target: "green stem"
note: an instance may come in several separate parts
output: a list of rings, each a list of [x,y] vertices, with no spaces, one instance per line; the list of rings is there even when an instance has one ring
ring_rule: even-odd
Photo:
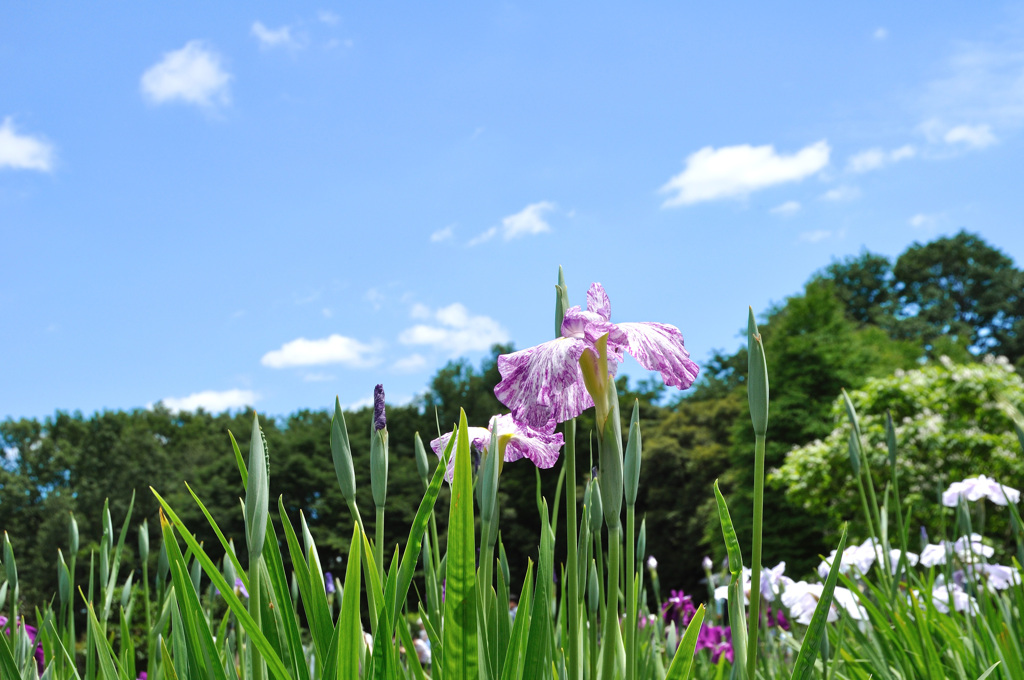
[[[754,680],[757,657],[757,646],[759,630],[761,565],[764,480],[765,437],[759,434],[755,434],[755,468],[753,510],[750,607],[748,617],[747,674],[748,680]]]
[[[635,549],[635,505],[626,505],[626,534],[625,543],[626,553],[625,576],[625,598],[627,615],[625,624],[626,672],[626,680],[634,680],[636,675],[636,656],[635,641],[637,625],[637,619]]]
[[[152,674],[154,670],[152,661],[154,653],[154,637],[152,629],[152,625],[150,609],[150,599],[148,569],[148,561],[143,561],[142,565],[143,581],[144,586],[143,590],[144,600],[147,649],[147,675]]]
[[[375,533],[376,537],[375,552],[375,561],[378,574],[382,582],[385,578],[385,574],[383,570],[384,556],[384,506],[376,507],[376,512]]]
[[[579,651],[579,599],[577,513],[576,494],[575,437],[575,419],[566,422],[564,428],[565,449],[564,454],[564,467],[566,480],[566,514],[568,590],[567,594],[568,644],[568,676],[570,680],[580,680],[581,674]]]
[[[621,640],[621,633],[619,629],[619,586],[622,539],[623,541],[621,524],[614,527],[609,527],[608,576],[606,583],[606,592],[605,615],[603,622],[604,635],[601,647],[602,661],[601,678],[613,678],[621,676],[616,661],[618,646]]]

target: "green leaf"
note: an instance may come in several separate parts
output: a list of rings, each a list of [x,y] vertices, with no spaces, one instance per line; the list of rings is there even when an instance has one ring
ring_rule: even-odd
[[[349,552],[342,599],[341,612],[338,622],[338,656],[337,675],[338,679],[358,678],[359,670],[359,658],[363,643],[360,615],[361,571],[361,534],[358,525],[354,525]]]
[[[248,468],[250,472],[246,486],[245,509],[246,536],[250,559],[262,553],[263,543],[265,539],[266,525],[269,509],[269,482],[265,448],[263,435],[259,425],[258,417],[254,411],[249,453]]]
[[[455,452],[455,467],[452,487],[448,529],[448,545],[446,563],[447,582],[444,608],[443,639],[443,680],[477,680],[478,672],[475,547],[472,470],[466,415],[461,409]]]
[[[520,678],[518,671],[524,640],[528,639],[531,620],[530,613],[531,607],[533,576],[533,561],[529,559],[523,587],[518,603],[517,613],[514,621],[500,678]]]
[[[725,500],[719,488],[717,479],[714,483],[714,489],[723,536],[727,549],[730,573],[734,575],[741,574],[743,563],[741,550],[736,532]]]
[[[665,680],[687,680],[690,674],[699,633],[705,614],[705,607],[701,604],[688,625],[678,646]]]
[[[805,680],[810,677],[816,655],[820,647],[837,580],[839,576],[842,561],[841,557],[846,547],[847,537],[847,527],[844,526],[843,532],[824,587],[801,646],[791,677],[792,680]]]

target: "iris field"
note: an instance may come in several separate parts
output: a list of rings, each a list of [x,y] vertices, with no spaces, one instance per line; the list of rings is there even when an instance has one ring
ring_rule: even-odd
[[[343,564],[323,561],[306,515],[269,491],[276,458],[257,416],[252,417],[247,453],[230,434],[224,441],[224,457],[235,462],[238,507],[211,512],[198,493],[169,501],[166,489],[181,480],[152,479],[159,528],[152,546],[149,518],[134,517],[135,496],[115,524],[109,505],[97,507],[99,536],[82,539],[74,513],[67,518],[67,541],[56,553],[57,592],[29,609],[22,604],[17,551],[5,532],[0,588],[0,678],[113,679],[526,678],[1024,678],[1024,528],[1019,511],[1020,492],[999,473],[1014,474],[1015,464],[974,469],[969,455],[946,472],[963,473],[938,488],[915,458],[926,436],[907,413],[913,392],[880,378],[835,396],[832,434],[793,451],[783,468],[765,467],[775,410],[769,383],[773,359],[749,309],[742,383],[747,396],[743,425],[752,434],[747,459],[749,518],[714,481],[712,519],[725,560],[691,554],[705,576],[700,590],[683,591],[659,577],[659,541],[637,510],[646,455],[638,401],[624,414],[614,369],[627,353],[671,388],[688,389],[700,376],[676,327],[661,322],[613,322],[609,297],[599,283],[588,287],[585,305],[573,306],[560,271],[556,293],[555,340],[498,357],[495,395],[505,410],[484,422],[437,422],[437,438],[412,437],[415,466],[423,491],[402,540],[387,540],[389,472],[394,459],[382,386],[377,387],[368,441],[351,431],[337,402],[325,437],[344,506],[328,520],[349,535]],[[945,359],[900,373],[921,384],[944,379],[969,396],[1010,424],[1004,433],[963,428],[962,440],[989,447],[992,459],[1024,456],[1020,379],[1005,360],[965,367]],[[839,531],[812,575],[770,565],[773,479],[787,480],[795,503],[825,502]],[[513,566],[504,537],[501,484],[510,467],[535,467],[533,559]],[[833,491],[824,499],[799,486],[815,475]],[[357,487],[357,461],[369,464],[370,497]],[[579,423],[587,423],[591,451],[577,453]],[[542,485],[540,469],[558,471],[553,494]],[[929,428],[949,425],[936,404]],[[137,551],[139,569],[125,567],[127,551]],[[928,513],[931,536],[915,513]],[[1009,387],[980,389],[987,379]],[[585,452],[592,465],[576,469]]]

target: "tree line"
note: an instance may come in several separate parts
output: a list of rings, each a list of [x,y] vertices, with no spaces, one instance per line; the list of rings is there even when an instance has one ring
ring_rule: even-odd
[[[825,437],[833,430],[832,404],[842,388],[857,389],[865,382],[945,355],[960,363],[978,361],[985,354],[1001,355],[1024,371],[1024,274],[1008,256],[973,233],[964,232],[911,246],[895,260],[868,252],[831,263],[812,276],[802,290],[760,314],[772,392],[766,468],[780,468],[791,449]],[[154,545],[159,527],[151,486],[169,500],[199,539],[212,546],[217,540],[182,482],[186,481],[244,553],[243,520],[238,500],[243,493],[227,431],[247,450],[251,413],[172,412],[159,405],[153,408],[89,414],[59,412],[44,419],[8,419],[0,423],[0,529],[7,531],[17,553],[22,596],[29,607],[49,598],[57,590],[56,548],[67,550],[68,516],[73,511],[82,537],[79,569],[87,571],[89,551],[99,544],[102,503],[108,498],[115,525],[120,524],[135,492],[134,526],[147,517]],[[692,389],[669,402],[658,379],[630,384],[624,377],[617,380],[623,414],[639,401],[645,448],[637,516],[646,518],[648,551],[657,557],[663,586],[698,589],[703,555],[723,558],[711,484],[720,478],[741,537],[750,535],[753,437],[746,413],[746,349],[715,351],[702,365],[702,377]],[[463,359],[449,362],[432,377],[424,394],[408,406],[388,406],[391,457],[384,539],[389,546],[404,540],[424,488],[414,461],[414,435],[418,432],[425,443],[458,418],[458,408],[465,408],[470,424],[482,425],[501,408],[492,391],[500,379],[495,359],[513,347],[497,345],[478,367]],[[292,523],[303,512],[328,570],[343,560],[352,525],[335,477],[329,441],[331,410],[304,410],[279,418],[261,414],[270,455],[271,498],[282,496]],[[833,521],[787,499],[781,489],[770,489],[765,499],[764,564],[787,560],[789,574],[809,571],[828,548]],[[502,538],[517,583],[536,549],[540,515],[535,502],[537,483],[553,498],[560,466],[542,472],[522,461],[503,468],[499,492]],[[361,506],[371,507],[369,445],[372,411],[367,408],[347,414]],[[597,458],[591,455],[592,414],[581,416],[577,428],[577,470],[588,471]],[[447,517],[447,488],[438,500],[439,520]],[[128,542],[127,564],[134,564],[133,541]],[[556,540],[564,553],[564,534]],[[576,493],[582,502],[582,478]]]

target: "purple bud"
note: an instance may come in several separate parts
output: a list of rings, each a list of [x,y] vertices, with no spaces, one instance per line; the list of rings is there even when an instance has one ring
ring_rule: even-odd
[[[374,430],[379,431],[386,428],[385,398],[382,384],[377,384],[374,389]]]
[[[325,589],[327,594],[332,594],[336,592],[336,590],[334,582],[334,578],[331,572],[329,571],[324,573],[325,579]]]

